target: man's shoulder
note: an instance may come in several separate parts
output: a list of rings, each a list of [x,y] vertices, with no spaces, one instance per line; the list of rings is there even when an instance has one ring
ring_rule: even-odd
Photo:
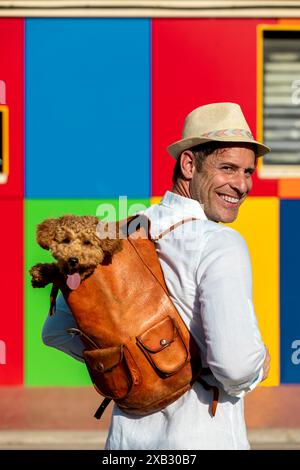
[[[224,250],[233,248],[238,252],[248,252],[248,247],[246,241],[242,235],[236,230],[223,224],[210,221],[205,221],[205,227],[203,232],[205,239],[205,244],[207,249],[216,250]]]
[[[230,238],[241,237],[242,237],[240,233],[237,230],[222,223],[218,223],[213,221],[207,220],[203,221],[205,228],[205,232],[209,235],[222,236],[222,235]]]

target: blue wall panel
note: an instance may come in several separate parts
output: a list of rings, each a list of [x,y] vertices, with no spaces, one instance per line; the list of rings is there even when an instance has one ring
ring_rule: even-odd
[[[26,196],[32,198],[72,198],[117,197],[122,194],[131,197],[150,197],[150,20],[144,19],[26,19]]]
[[[300,274],[300,204],[300,200],[281,200],[280,225],[280,255],[281,277],[280,281],[281,285],[280,295],[281,301],[281,383],[300,383]]]

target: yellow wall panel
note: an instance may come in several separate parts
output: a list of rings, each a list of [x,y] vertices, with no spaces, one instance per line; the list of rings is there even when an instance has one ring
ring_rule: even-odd
[[[162,199],[162,197],[157,196],[155,197],[151,197],[150,199],[150,203],[151,205],[158,204],[159,204]]]
[[[279,385],[280,379],[279,364],[280,366],[280,346],[279,342],[280,334],[279,327],[280,323],[279,310],[279,205],[279,199],[275,197],[249,197],[240,209],[239,215],[237,220],[229,226],[237,230],[245,239],[248,245],[252,263],[253,273],[253,285],[254,305],[260,328],[264,342],[269,348],[271,356],[271,368],[269,378],[261,384],[263,385],[274,386]]]

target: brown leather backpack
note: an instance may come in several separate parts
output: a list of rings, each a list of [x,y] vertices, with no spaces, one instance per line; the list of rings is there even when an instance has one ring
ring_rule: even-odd
[[[216,387],[211,387],[199,377],[207,371],[202,368],[198,347],[176,309],[169,296],[153,241],[148,238],[149,228],[149,219],[139,216],[139,227],[134,224],[134,217],[121,224],[122,232],[126,236],[122,241],[122,250],[113,256],[110,263],[98,265],[93,274],[84,280],[77,289],[72,291],[65,285],[59,286],[79,328],[68,330],[72,334],[79,334],[86,348],[83,354],[92,381],[97,391],[106,398],[94,416],[99,418],[110,400],[114,400],[122,411],[135,415],[146,415],[162,409],[177,399],[192,387],[195,380],[200,380],[205,387],[214,391],[212,411],[215,415],[218,396]],[[160,238],[176,226],[173,226],[157,238]]]

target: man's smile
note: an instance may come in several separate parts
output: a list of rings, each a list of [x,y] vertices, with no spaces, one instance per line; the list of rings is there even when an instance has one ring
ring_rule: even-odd
[[[216,193],[226,207],[230,207],[233,208],[238,206],[244,198],[243,196],[239,197],[235,196],[231,196],[227,194],[221,193]]]

